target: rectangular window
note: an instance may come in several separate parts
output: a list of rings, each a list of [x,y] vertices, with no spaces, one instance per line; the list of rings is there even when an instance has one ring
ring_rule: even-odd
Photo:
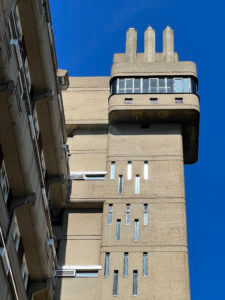
[[[117,296],[118,294],[118,270],[114,270],[113,283],[113,296]]]
[[[114,180],[115,178],[115,161],[112,161],[111,164],[111,180]]]
[[[150,103],[153,104],[157,104],[158,102],[158,98],[153,98],[151,97],[150,99]]]
[[[128,225],[130,224],[130,204],[126,204],[126,213],[125,220],[125,224]]]
[[[80,278],[94,278],[98,277],[98,272],[96,271],[86,271],[78,270],[80,271],[76,271],[75,277]]]
[[[147,225],[148,223],[148,204],[144,204],[144,225]]]
[[[123,190],[123,176],[121,175],[119,175],[118,180],[118,194],[122,194]]]
[[[119,81],[119,93],[125,93],[125,79],[120,78]]]
[[[189,85],[190,81],[189,78],[183,78],[183,92],[185,93],[189,93],[190,92],[190,88]]]
[[[139,271],[135,270],[133,272],[133,296],[137,296],[138,282],[138,272]]]
[[[158,91],[158,78],[151,78],[150,81],[150,93],[157,93]]]
[[[149,253],[145,252],[143,254],[143,276],[146,277],[147,277],[148,273],[148,254]]]
[[[121,219],[117,219],[116,230],[116,241],[120,241],[120,231],[121,223]]]
[[[126,81],[126,93],[133,93],[133,85],[134,79],[132,78],[127,78],[125,79]]]
[[[135,219],[134,226],[134,241],[138,241],[139,235],[139,219]]]
[[[104,273],[104,277],[108,277],[109,275],[109,267],[110,253],[106,253],[105,256],[105,264]]]
[[[9,189],[10,189],[7,175],[5,165],[3,160],[2,159],[2,163],[0,167],[0,188],[1,186],[3,196],[5,203],[7,202],[9,193]]]
[[[133,98],[125,98],[124,101],[125,104],[132,104],[133,102]]]
[[[149,93],[149,78],[143,78],[143,93]]]
[[[135,78],[134,81],[134,93],[140,93],[141,91],[141,79],[139,78]]]
[[[128,277],[128,252],[125,252],[124,255],[124,266],[123,275],[124,277]]]
[[[135,194],[140,194],[140,175],[136,175],[135,182]]]
[[[183,103],[183,98],[175,98],[175,103],[179,103],[177,104],[182,103]]]
[[[174,92],[177,93],[182,93],[182,79],[176,78],[174,80]]]
[[[108,225],[112,225],[112,220],[113,208],[113,204],[109,204],[108,209],[108,223],[107,221]]]
[[[131,180],[132,178],[132,162],[130,161],[128,161],[127,170],[127,180]]]
[[[13,226],[12,236],[13,238],[16,250],[16,252],[18,252],[20,240],[20,234],[18,225],[16,217],[15,218]]]
[[[148,161],[144,161],[144,180],[148,180]]]

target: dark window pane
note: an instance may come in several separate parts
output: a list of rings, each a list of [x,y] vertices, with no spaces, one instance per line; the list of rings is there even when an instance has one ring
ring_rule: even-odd
[[[167,93],[173,93],[174,89],[173,88],[173,78],[167,78]]]
[[[141,91],[141,80],[139,79],[134,79],[134,83],[135,93],[140,93]]]
[[[165,87],[165,78],[159,78],[159,87]]]
[[[144,78],[143,81],[143,93],[149,93],[149,79]]]

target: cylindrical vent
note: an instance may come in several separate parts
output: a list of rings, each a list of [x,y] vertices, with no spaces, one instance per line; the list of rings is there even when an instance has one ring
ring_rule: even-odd
[[[144,37],[144,61],[147,62],[154,62],[155,60],[155,33],[154,29],[150,26],[145,30]]]
[[[126,39],[126,53],[129,62],[134,62],[136,61],[137,45],[137,32],[134,28],[130,28],[127,30]]]
[[[174,61],[174,33],[172,29],[168,26],[167,26],[165,30],[163,32],[163,55],[165,59],[165,61],[170,62]]]

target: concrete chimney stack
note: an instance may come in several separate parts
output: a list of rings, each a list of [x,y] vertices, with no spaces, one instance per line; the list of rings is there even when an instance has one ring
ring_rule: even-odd
[[[170,62],[174,61],[174,32],[168,25],[165,30],[163,32],[163,54],[165,61]]]
[[[154,29],[150,26],[145,30],[144,37],[144,61],[147,62],[154,62],[155,60],[155,33]]]
[[[137,30],[136,32],[135,28],[130,28],[127,30],[126,37],[126,53],[129,62],[136,62],[137,46]]]

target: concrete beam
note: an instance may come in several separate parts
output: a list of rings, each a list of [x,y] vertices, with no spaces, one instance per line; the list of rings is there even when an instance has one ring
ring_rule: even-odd
[[[137,32],[134,28],[130,28],[127,30],[126,37],[126,54],[129,62],[136,62],[137,48]]]
[[[147,62],[154,62],[155,60],[155,33],[154,29],[150,26],[145,30],[144,37],[144,61]]]

